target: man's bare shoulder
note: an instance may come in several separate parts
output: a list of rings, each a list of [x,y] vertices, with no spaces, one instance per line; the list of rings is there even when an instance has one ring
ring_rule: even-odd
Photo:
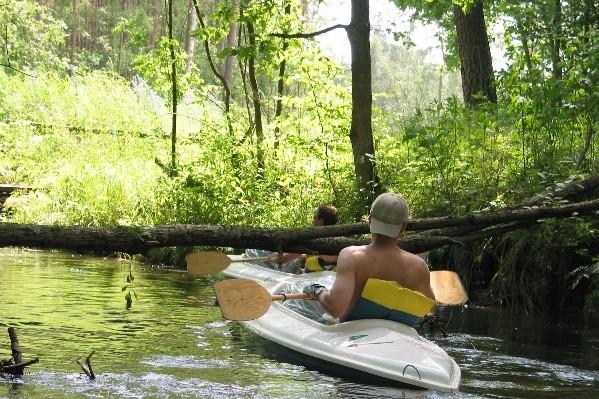
[[[349,246],[344,248],[340,251],[339,256],[346,255],[354,255],[362,253],[366,252],[365,251],[367,246],[363,245],[359,245],[361,246]]]
[[[353,267],[363,259],[365,258],[365,250],[366,246],[351,246],[343,248],[340,252],[337,263],[337,268],[339,272],[340,267]]]
[[[404,259],[405,259],[407,264],[408,264],[413,268],[418,270],[424,273],[428,273],[429,271],[428,267],[425,261],[419,256],[415,254],[405,251],[403,251]]]

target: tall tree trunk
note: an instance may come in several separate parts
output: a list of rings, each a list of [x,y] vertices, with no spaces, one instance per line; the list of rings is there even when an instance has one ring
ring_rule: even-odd
[[[72,7],[72,25],[70,41],[70,62],[73,66],[75,62],[75,55],[79,45],[80,40],[79,29],[79,9],[78,11],[79,4],[79,0],[73,0]]]
[[[228,129],[231,139],[234,139],[234,134],[230,114],[230,89],[228,84],[225,78],[219,73],[211,55],[208,39],[204,39],[204,47],[208,61],[213,73],[221,82],[223,86],[224,91],[224,95],[225,115]],[[201,28],[205,30],[205,25],[203,21],[197,1],[198,0],[191,0],[192,5],[195,9],[197,21],[199,22]],[[238,162],[235,155],[233,155],[233,165],[236,169],[238,166]]]
[[[151,31],[149,35],[149,44],[150,48],[154,48],[161,34],[163,27],[163,8],[161,0],[151,0],[150,3],[151,14],[153,18],[153,23]]]
[[[188,10],[187,27],[185,40],[185,44],[184,48],[187,55],[187,62],[186,73],[189,74],[192,70],[194,62],[195,56],[196,41],[193,36],[193,32],[196,28],[197,22],[197,15],[195,10],[193,1],[191,0],[189,1]]]
[[[576,167],[579,171],[580,170],[586,158],[587,153],[590,148],[594,135],[595,135],[594,122],[591,116],[587,116],[587,129],[585,135],[584,143],[577,158]]]
[[[125,41],[125,32],[124,30],[120,32],[118,50],[116,68],[117,73],[121,74],[121,67],[122,59],[123,45]],[[128,1],[126,0],[122,0],[121,4],[121,8],[123,15],[126,15],[128,8]]]
[[[465,12],[459,5],[453,4],[454,20],[456,27],[461,65],[462,86],[464,101],[468,107],[473,107],[486,101],[497,103],[497,97],[494,79],[491,54],[484,17],[483,0],[476,0]]]
[[[554,0],[554,5],[552,21],[552,28],[551,49],[552,71],[553,76],[556,81],[560,81],[562,77],[561,57],[560,55],[562,39],[562,31],[561,27],[562,21],[562,9],[561,0]]]
[[[533,68],[532,59],[530,51],[529,42],[526,31],[524,28],[522,23],[518,20],[518,30],[520,37],[524,54],[524,58],[528,73],[529,77],[533,72]]]
[[[172,94],[172,114],[171,137],[171,160],[170,173],[171,177],[176,176],[177,174],[176,148],[177,134],[177,99],[178,95],[177,88],[176,58],[175,53],[175,49],[173,35],[173,0],[168,0],[168,29],[169,45],[171,61],[171,72]]]
[[[256,77],[255,62],[256,45],[254,28],[253,23],[248,21],[246,24],[249,42],[252,49],[248,61],[248,75],[252,92],[252,98],[254,110],[254,116],[256,139],[256,147],[257,173],[259,177],[263,176],[265,164],[264,157],[264,137],[261,112],[261,101],[260,94]]]
[[[305,19],[307,19],[309,15],[309,1],[307,0],[303,0],[301,1],[302,5],[302,17]]]
[[[284,79],[286,64],[286,58],[283,58],[279,65],[279,72],[277,88],[277,97],[274,116],[277,124],[274,130],[274,148],[278,150],[279,144],[279,137],[280,133],[279,118],[282,113],[282,100],[284,92]],[[285,14],[289,15],[291,11],[291,6],[288,1],[285,6]],[[288,47],[288,41],[285,39],[282,50],[284,54],[287,49]]]
[[[228,54],[225,59],[224,70],[223,75],[228,87],[231,88],[232,86],[233,71],[233,67],[235,63],[235,56],[231,54]],[[226,41],[226,46],[230,48],[234,48],[236,44],[238,36],[239,30],[239,23],[235,20],[230,23],[229,32]],[[239,0],[233,0],[234,12],[239,10]]]
[[[438,99],[437,110],[436,115],[437,113],[437,117],[439,117],[443,102],[443,86],[444,70],[444,66],[442,63],[439,68],[438,89],[437,97]]]
[[[370,31],[369,14],[369,0],[352,0],[351,22],[347,28],[347,32],[351,48],[352,90],[352,113],[350,133],[355,170],[359,192],[361,194],[362,204],[366,209],[380,190],[375,167],[375,151],[372,130],[372,79],[369,35]]]

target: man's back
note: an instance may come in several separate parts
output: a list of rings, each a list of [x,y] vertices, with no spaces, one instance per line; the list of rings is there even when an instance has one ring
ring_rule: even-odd
[[[434,300],[434,295],[430,286],[430,274],[424,261],[419,257],[401,249],[397,246],[379,245],[373,243],[369,245],[349,247],[342,250],[339,256],[338,278],[354,280],[355,284],[349,307],[344,313],[343,318],[349,314],[357,302],[368,279],[373,278],[390,281],[394,281],[406,288],[417,291]]]
[[[361,295],[367,281],[371,278],[396,282],[405,288],[420,292],[427,297],[434,300],[434,294],[430,285],[430,274],[425,263],[420,257],[400,249],[397,241],[407,227],[409,211],[407,203],[401,196],[391,193],[382,193],[373,202],[368,220],[370,231],[372,235],[372,243],[364,246],[345,247],[339,254],[337,265],[337,277],[330,291],[318,284],[314,284],[304,287],[304,292],[320,302],[330,314],[343,320],[351,313]]]

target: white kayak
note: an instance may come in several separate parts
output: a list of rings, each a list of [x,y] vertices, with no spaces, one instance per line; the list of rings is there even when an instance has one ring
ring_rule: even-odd
[[[457,392],[460,385],[461,373],[459,366],[441,347],[419,335],[414,328],[394,321],[379,319],[367,319],[331,324],[325,324],[311,319],[293,310],[284,303],[274,301],[265,315],[257,319],[242,322],[248,329],[265,338],[297,352],[372,375],[414,386],[448,392]],[[297,275],[286,273],[263,267],[253,263],[235,261],[223,272],[227,277],[243,278],[261,282],[271,294],[278,294],[284,291],[288,293],[289,287],[300,287],[316,280],[329,286],[334,282],[335,272],[320,272]]]

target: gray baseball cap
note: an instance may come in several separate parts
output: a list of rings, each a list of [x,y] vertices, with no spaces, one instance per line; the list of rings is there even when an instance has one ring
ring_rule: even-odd
[[[399,195],[392,193],[383,193],[376,198],[372,204],[370,212],[371,217],[370,228],[370,232],[383,235],[394,238],[397,238],[400,234],[402,225],[408,220],[409,208],[407,203],[404,198]]]

